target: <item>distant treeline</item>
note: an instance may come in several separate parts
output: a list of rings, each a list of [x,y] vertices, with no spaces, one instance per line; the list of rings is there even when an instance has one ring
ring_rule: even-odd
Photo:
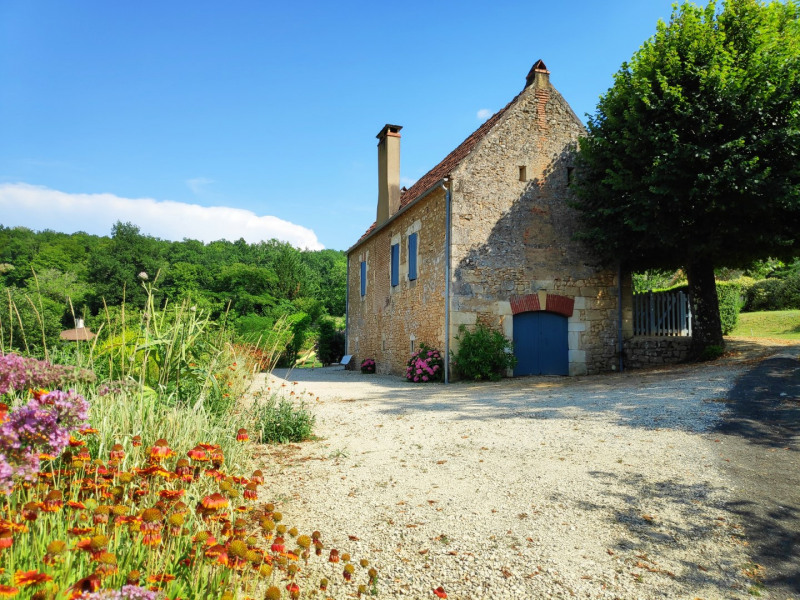
[[[121,306],[134,313],[145,308],[149,286],[159,306],[187,302],[218,320],[224,320],[242,336],[256,336],[281,318],[288,318],[298,336],[295,350],[299,349],[305,331],[325,315],[340,316],[345,313],[346,259],[344,252],[335,250],[301,251],[286,243],[274,240],[251,244],[242,239],[232,242],[222,240],[205,244],[197,240],[167,241],[142,234],[137,225],[119,222],[113,226],[110,237],[82,233],[66,234],[49,231],[36,232],[26,228],[0,226],[0,326],[6,351],[11,328],[20,329],[12,345],[16,347],[23,343],[20,336],[25,335],[27,344],[34,347],[58,339],[59,331],[75,327],[75,317],[85,318],[87,325],[98,324]]]

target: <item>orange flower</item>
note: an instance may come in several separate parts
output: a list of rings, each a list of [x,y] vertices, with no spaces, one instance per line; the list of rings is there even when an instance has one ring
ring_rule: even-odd
[[[151,461],[155,462],[159,462],[174,455],[174,451],[169,448],[168,443],[165,439],[161,438],[155,442],[154,447],[151,447],[149,455]]]
[[[136,435],[132,438],[131,442],[134,447],[138,447],[142,445],[142,439],[140,435]]]
[[[228,500],[220,493],[215,493],[202,499],[201,504],[204,509],[214,511],[227,507],[229,504]]]
[[[58,512],[64,505],[62,492],[54,489],[47,494],[42,505],[42,510],[46,512]]]
[[[99,430],[96,429],[89,426],[86,426],[80,429],[79,428],[79,432],[84,435],[95,435],[99,433]]]
[[[300,588],[297,583],[292,582],[285,587],[289,592],[290,599],[294,600],[300,597]]]
[[[447,594],[442,586],[440,586],[432,591],[439,598],[445,599],[448,597]]]
[[[31,585],[39,585],[48,581],[53,581],[52,577],[46,574],[37,572],[35,569],[31,571],[17,571],[13,577],[14,584],[23,587]]]
[[[251,477],[251,481],[257,484],[263,484],[264,480],[263,476],[263,472],[260,470],[255,470],[252,475]]]
[[[176,500],[184,495],[186,491],[185,489],[180,489],[178,490],[160,490],[159,495],[162,499],[167,500]]]
[[[194,461],[201,462],[207,462],[210,460],[204,449],[203,449],[198,446],[187,452],[187,456]]]
[[[170,574],[166,573],[160,573],[158,574],[152,575],[148,577],[148,582],[156,584],[159,583],[168,583],[176,579],[175,575]]]
[[[82,440],[79,440],[70,435],[69,442],[69,446],[72,447],[81,447],[86,445],[86,442]]]
[[[329,558],[329,562],[334,563],[338,563],[340,559],[338,550],[334,549],[333,548],[330,552]]]
[[[125,454],[122,444],[114,444],[110,452],[110,458],[116,460],[124,460]]]
[[[75,510],[84,510],[87,508],[86,507],[83,503],[75,501],[68,501],[67,504],[68,507]]]
[[[0,597],[6,598],[10,598],[16,596],[20,590],[18,588],[6,585],[0,585]]]
[[[251,482],[246,485],[243,493],[243,497],[247,500],[253,500],[257,499],[258,494],[257,493],[257,484]]]
[[[274,540],[271,546],[271,551],[278,553],[286,552],[285,551],[284,539],[278,535]]]
[[[97,575],[93,574],[77,581],[70,589],[77,593],[88,592],[95,592],[101,587],[101,578]]]
[[[240,442],[245,442],[249,441],[249,438],[247,430],[243,428],[240,428],[237,433],[237,435],[236,440]]]

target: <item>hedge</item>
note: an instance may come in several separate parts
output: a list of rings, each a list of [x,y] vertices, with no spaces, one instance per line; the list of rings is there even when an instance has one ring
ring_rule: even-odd
[[[783,279],[766,279],[755,282],[747,291],[744,310],[749,312],[754,311],[766,311],[800,309],[800,272],[796,272]]]

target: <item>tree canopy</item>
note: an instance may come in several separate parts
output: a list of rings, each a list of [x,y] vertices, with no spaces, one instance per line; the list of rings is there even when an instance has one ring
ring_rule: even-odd
[[[694,316],[695,350],[722,343],[713,267],[746,265],[756,259],[789,256],[796,252],[800,230],[800,8],[795,1],[763,3],[758,0],[728,0],[721,9],[714,1],[704,8],[689,3],[676,7],[668,23],[659,22],[655,33],[615,75],[613,87],[600,99],[596,112],[588,120],[588,136],[580,143],[577,207],[583,215],[582,237],[606,259],[635,269],[685,268]]]

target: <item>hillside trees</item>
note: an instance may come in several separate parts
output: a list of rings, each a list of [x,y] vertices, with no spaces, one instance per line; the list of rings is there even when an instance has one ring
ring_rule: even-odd
[[[613,87],[602,97],[588,124],[589,136],[581,141],[578,207],[583,217],[582,237],[607,259],[633,269],[683,268],[687,274],[693,315],[693,351],[699,355],[706,347],[723,344],[713,268],[742,266],[769,256],[780,258],[796,252],[800,229],[800,10],[795,0],[765,4],[758,0],[728,0],[720,11],[714,2],[703,8],[688,3],[675,8],[669,23],[659,22],[656,33],[616,74]]]

